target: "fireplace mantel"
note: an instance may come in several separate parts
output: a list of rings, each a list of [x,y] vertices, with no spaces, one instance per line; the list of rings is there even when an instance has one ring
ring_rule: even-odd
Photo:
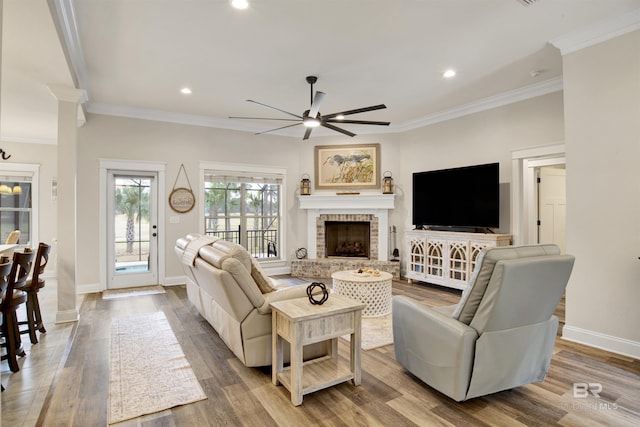
[[[389,249],[388,234],[389,224],[388,220],[389,210],[394,209],[395,199],[395,194],[365,194],[353,195],[315,194],[317,195],[298,196],[300,209],[307,210],[307,254],[310,259],[314,259],[318,256],[317,245],[317,231],[316,222],[320,215],[337,214],[355,214],[374,215],[377,219],[379,231],[377,237],[378,244],[377,251],[379,261],[389,261]]]
[[[328,194],[326,195],[318,195],[298,196],[300,209],[341,210],[368,209],[394,209],[395,194],[373,194],[343,195]]]

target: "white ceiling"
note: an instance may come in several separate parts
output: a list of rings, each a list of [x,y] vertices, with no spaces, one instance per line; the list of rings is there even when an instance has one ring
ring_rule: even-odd
[[[499,103],[561,89],[561,53],[550,41],[570,41],[575,34],[586,40],[639,27],[640,0],[539,0],[528,6],[517,0],[250,0],[250,9],[241,11],[231,8],[227,0],[21,0],[4,0],[2,49],[1,140],[54,142],[57,130],[57,102],[47,87],[51,85],[75,86],[88,92],[87,111],[258,132],[282,126],[287,122],[228,119],[232,116],[287,118],[283,114],[245,101],[249,98],[300,115],[310,104],[310,91],[304,76],[318,75],[317,89],[327,93],[320,112],[325,114],[383,103],[388,109],[349,116],[353,119],[391,121],[391,127],[343,125],[356,133],[405,130]],[[54,22],[61,22],[68,48],[62,49]],[[447,68],[457,69],[457,77],[446,81],[440,74]],[[303,126],[296,126],[283,134],[302,138]],[[186,85],[194,91],[186,97],[178,91]],[[341,135],[315,129],[313,135]]]

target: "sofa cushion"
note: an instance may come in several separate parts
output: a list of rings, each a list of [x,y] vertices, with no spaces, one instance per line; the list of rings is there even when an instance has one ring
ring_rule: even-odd
[[[496,263],[501,260],[529,257],[560,254],[560,251],[557,245],[549,244],[537,245],[515,247],[510,246],[486,248],[481,251],[476,260],[476,266],[468,286],[463,292],[460,300],[451,317],[460,321],[468,325],[470,324],[484,295],[494,270]]]
[[[229,254],[219,249],[212,246],[202,246],[199,251],[199,257],[216,268],[220,269],[222,268],[222,264],[226,259],[231,258]]]
[[[264,302],[264,297],[251,276],[249,271],[245,268],[239,260],[228,256],[222,263],[222,269],[230,273],[233,278],[251,302],[254,307],[260,307]]]
[[[255,258],[251,257],[251,276],[254,280],[263,294],[271,292],[276,289],[273,285],[270,278],[265,274],[259,262]]]
[[[251,260],[252,258],[248,251],[245,248],[238,244],[220,239],[213,243],[212,246],[213,247],[220,250],[224,252],[233,258],[237,259],[245,268],[247,272],[251,272]]]

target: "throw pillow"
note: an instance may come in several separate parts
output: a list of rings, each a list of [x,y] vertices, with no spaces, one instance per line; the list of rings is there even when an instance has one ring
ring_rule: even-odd
[[[256,283],[263,294],[271,292],[276,289],[271,282],[270,278],[267,276],[259,263],[255,258],[251,257],[251,275],[253,279]]]

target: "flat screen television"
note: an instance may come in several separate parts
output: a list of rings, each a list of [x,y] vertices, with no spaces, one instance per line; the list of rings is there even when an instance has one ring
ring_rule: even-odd
[[[499,162],[465,167],[413,173],[413,225],[417,228],[442,229],[459,229],[463,231],[471,231],[477,229],[499,227]]]

